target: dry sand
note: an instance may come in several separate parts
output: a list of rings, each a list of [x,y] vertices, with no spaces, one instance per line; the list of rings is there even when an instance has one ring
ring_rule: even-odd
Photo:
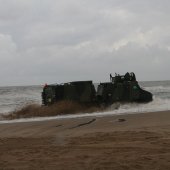
[[[5,170],[36,169],[46,169],[50,170],[63,169],[67,170],[72,169],[86,169],[90,170],[93,169],[132,170],[170,170],[170,111],[165,112],[159,112],[128,115],[114,116],[77,118],[73,119],[56,120],[37,122],[2,124],[0,126],[0,169]]]

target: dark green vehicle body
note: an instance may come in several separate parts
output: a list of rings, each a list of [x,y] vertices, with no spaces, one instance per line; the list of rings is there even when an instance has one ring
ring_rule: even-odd
[[[113,103],[116,102],[147,102],[152,101],[152,95],[151,93],[144,90],[140,88],[140,87],[137,82],[133,82],[119,83],[115,84],[108,82],[110,83],[100,83],[100,85],[98,87],[97,94],[96,92],[97,100],[99,103],[103,103],[108,105]]]
[[[68,100],[75,101],[81,103],[94,103],[95,101],[95,95],[96,93],[95,88],[92,82],[93,81],[75,81],[77,82],[63,83],[65,84],[55,85],[49,85],[44,87],[42,94],[43,104],[46,105],[54,103],[58,101],[64,100]]]
[[[112,104],[115,102],[148,102],[152,101],[152,95],[150,92],[146,91],[141,88],[140,87],[137,81],[134,73],[126,73],[125,75],[121,76],[116,74],[113,78],[110,74],[110,82],[102,83],[101,83],[97,86],[97,90],[95,90],[94,84],[90,81],[79,81],[61,84],[53,85],[46,85],[43,90],[42,95],[42,104],[47,105],[58,102],[58,101],[67,100],[75,101],[80,103],[87,104],[103,105],[107,106]]]

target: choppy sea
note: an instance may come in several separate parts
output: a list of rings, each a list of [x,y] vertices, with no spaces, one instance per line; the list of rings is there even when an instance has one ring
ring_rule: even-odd
[[[32,104],[41,104],[41,98],[42,86],[10,86],[8,87],[0,87],[0,114],[5,113],[7,113],[12,111],[17,110],[25,106],[25,105]]]
[[[149,81],[147,82],[139,82],[140,86],[144,89],[151,92],[153,95],[153,101],[149,103],[144,104],[132,103],[124,104],[120,104],[118,109],[116,110],[112,107],[108,110],[110,111],[114,114],[115,113],[127,113],[134,112],[132,113],[138,112],[142,112],[159,111],[170,110],[170,81]],[[8,113],[23,107],[24,106],[30,104],[41,104],[41,98],[42,86],[19,86],[15,87],[0,87],[0,114]]]

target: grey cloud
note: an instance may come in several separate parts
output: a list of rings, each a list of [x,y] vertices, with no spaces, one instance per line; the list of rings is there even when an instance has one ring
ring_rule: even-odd
[[[39,84],[43,82],[61,82],[65,81],[93,79],[95,81],[104,81],[108,80],[108,74],[112,72],[118,72],[123,73],[127,71],[135,71],[139,80],[151,80],[170,79],[168,65],[170,61],[170,25],[169,17],[170,13],[170,2],[167,0],[160,1],[156,0],[145,0],[141,1],[133,0],[129,1],[121,0],[110,0],[106,1],[98,0],[87,1],[79,0],[62,1],[48,0],[0,0],[0,62],[1,69],[0,78],[3,80],[2,85],[23,84]]]

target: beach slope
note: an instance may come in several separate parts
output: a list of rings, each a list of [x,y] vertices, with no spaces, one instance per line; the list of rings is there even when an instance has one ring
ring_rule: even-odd
[[[153,169],[158,170],[163,170],[170,169],[170,111],[163,112],[145,113],[115,116],[95,117],[89,117],[69,119],[56,120],[33,122],[0,124],[0,169],[12,169],[16,170],[23,169],[48,169],[52,170],[61,169],[65,170],[72,169],[93,169],[132,170],[148,170]]]

